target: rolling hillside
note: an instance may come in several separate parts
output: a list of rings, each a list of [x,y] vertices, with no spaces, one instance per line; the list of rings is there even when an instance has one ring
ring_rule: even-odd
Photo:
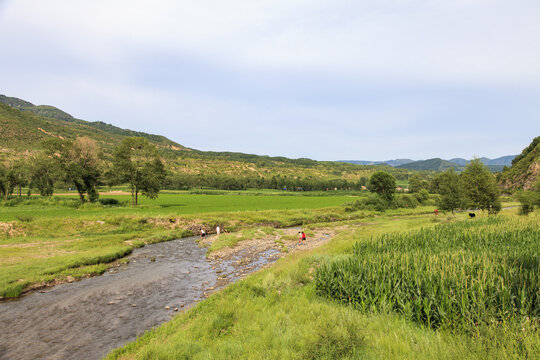
[[[90,122],[78,119],[55,107],[46,105],[36,106],[26,101],[16,98],[0,95],[0,122],[2,126],[0,130],[0,148],[18,150],[38,150],[42,141],[54,137],[64,139],[75,139],[76,137],[87,136],[97,141],[106,152],[111,151],[124,137],[135,136],[143,137],[160,148],[167,148],[175,150],[186,149],[181,145],[172,141],[163,136],[150,134],[119,128],[115,126],[101,122]]]
[[[503,189],[511,191],[521,189],[528,190],[532,190],[539,179],[540,171],[540,135],[539,137],[534,138],[530,145],[523,150],[521,154],[514,158],[511,167],[506,169],[500,176],[500,184]]]
[[[342,163],[317,161],[309,159],[294,159],[228,152],[211,152],[189,149],[162,136],[133,131],[100,122],[90,122],[78,119],[63,111],[52,106],[36,106],[26,101],[12,97],[0,96],[0,161],[16,158],[21,155],[40,151],[42,142],[51,138],[56,138],[72,140],[78,137],[86,136],[96,140],[105,154],[111,154],[115,146],[127,136],[138,136],[145,137],[159,148],[169,170],[180,182],[197,181],[197,178],[271,178],[275,176],[291,178],[358,181],[362,178],[368,178],[377,169],[384,169],[401,180],[406,180],[410,171],[393,168],[387,165],[371,166],[364,166]]]
[[[414,170],[418,171],[422,170],[443,171],[449,168],[453,168],[459,171],[463,170],[463,167],[451,162],[437,158],[432,158],[434,159],[423,160],[396,166],[396,168]]]

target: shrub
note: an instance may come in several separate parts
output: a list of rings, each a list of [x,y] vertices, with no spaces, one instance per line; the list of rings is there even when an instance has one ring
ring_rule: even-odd
[[[519,214],[522,215],[527,215],[532,212],[534,211],[534,207],[536,202],[537,202],[537,194],[533,192],[532,192],[523,191],[518,194],[518,199],[520,203],[520,207]]]
[[[396,206],[400,208],[415,208],[419,205],[419,201],[417,200],[416,196],[408,195],[402,195],[396,199]],[[416,195],[419,193],[415,194]]]
[[[33,221],[34,217],[30,215],[17,215],[16,217],[19,221],[24,222],[29,222]]]
[[[118,205],[120,203],[119,200],[112,198],[101,198],[97,201],[103,205]]]

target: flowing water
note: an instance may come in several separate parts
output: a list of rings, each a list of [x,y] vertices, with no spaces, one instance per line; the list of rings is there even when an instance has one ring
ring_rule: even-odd
[[[169,320],[176,312],[206,297],[206,291],[219,287],[218,278],[233,281],[244,275],[234,265],[234,261],[220,263],[217,268],[206,260],[206,249],[199,247],[192,237],[147,246],[135,250],[129,257],[129,264],[114,268],[104,275],[59,285],[40,293],[33,293],[16,300],[0,302],[0,359],[99,359],[115,348],[135,339],[149,329]],[[270,250],[263,253],[250,264],[249,271],[254,271],[266,264],[277,259],[276,253]]]

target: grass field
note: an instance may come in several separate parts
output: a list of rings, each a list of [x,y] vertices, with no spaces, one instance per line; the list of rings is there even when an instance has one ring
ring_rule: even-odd
[[[111,262],[130,253],[132,249],[147,243],[163,241],[191,235],[204,227],[209,233],[218,225],[230,231],[255,225],[260,226],[284,227],[317,222],[341,221],[363,216],[363,213],[346,214],[340,205],[352,198],[347,196],[261,196],[257,193],[248,192],[242,195],[226,191],[224,195],[200,195],[181,193],[165,193],[155,200],[143,199],[140,206],[104,206],[100,204],[86,204],[81,206],[76,198],[71,196],[57,196],[49,199],[35,198],[23,198],[0,202],[0,297],[17,297],[29,288],[64,281],[70,277],[76,278],[101,273],[107,269]],[[129,203],[129,195],[115,195],[116,199]]]
[[[426,215],[404,216],[381,216],[367,223],[350,222],[330,243],[307,254],[293,254],[277,262],[274,267],[257,273],[212,296],[192,309],[175,317],[172,321],[146,333],[136,341],[111,353],[108,358],[113,359],[388,359],[535,359],[540,350],[540,340],[538,330],[538,318],[524,316],[521,322],[509,322],[494,326],[480,326],[473,332],[462,332],[460,327],[435,329],[412,320],[390,308],[371,308],[367,311],[361,311],[342,302],[318,295],[315,277],[318,269],[354,254],[354,244],[367,242],[374,245],[381,237],[412,230],[414,236],[420,228],[442,230],[449,226],[459,226],[466,232],[490,221],[481,216],[475,220],[467,219],[465,213],[455,217],[436,218]],[[513,214],[503,214],[499,224],[495,224],[493,230],[502,230],[506,227],[519,228],[522,220]],[[539,257],[534,252],[540,240],[534,237],[530,249],[531,256]],[[538,217],[530,219],[526,226],[538,228]],[[500,252],[504,252],[504,242],[492,244]],[[384,268],[385,263],[373,254],[373,261],[379,261],[379,267]],[[465,283],[467,276],[466,272],[461,279],[459,274],[455,275],[457,280]],[[538,281],[538,271],[529,274]],[[385,282],[382,278],[372,287]],[[381,268],[381,277],[387,274]],[[538,312],[538,302],[534,306]]]
[[[339,196],[261,196],[257,193],[247,193],[241,196],[237,193],[222,192],[218,195],[203,195],[184,193],[163,193],[156,199],[140,198],[140,205],[135,207],[127,206],[100,206],[100,204],[88,204],[80,206],[78,199],[75,195],[71,196],[57,196],[49,201],[34,197],[30,199],[22,198],[18,204],[17,199],[0,204],[0,221],[11,221],[30,217],[38,219],[45,218],[84,217],[90,216],[95,217],[117,215],[134,215],[155,216],[196,214],[214,212],[226,212],[299,209],[312,209],[338,206],[355,198],[353,196]],[[107,195],[102,197],[115,199],[122,202],[129,203],[131,199],[130,195]]]
[[[400,279],[418,278],[435,290],[428,308],[453,309],[454,305],[435,296],[443,294],[446,282],[438,283],[443,278],[457,285],[476,277],[487,280],[473,283],[485,288],[497,283],[489,274],[515,274],[506,281],[521,285],[508,295],[517,299],[524,284],[538,283],[538,230],[540,219],[535,213],[528,218],[518,217],[514,208],[494,217],[479,213],[476,219],[468,219],[467,213],[433,216],[433,206],[391,210],[381,213],[366,211],[346,212],[343,204],[356,200],[349,194],[286,194],[265,191],[217,192],[203,190],[196,193],[164,193],[156,200],[144,199],[139,207],[92,204],[80,206],[75,198],[63,196],[0,203],[0,297],[17,297],[27,288],[104,272],[112,261],[119,260],[137,246],[189,235],[203,227],[210,231],[218,225],[242,236],[224,236],[215,246],[231,246],[257,231],[273,232],[272,228],[302,225],[306,228],[332,227],[337,234],[331,242],[309,253],[294,253],[278,261],[272,268],[264,270],[226,288],[160,327],[147,333],[135,342],[113,352],[109,357],[116,359],[228,359],[232,358],[257,359],[440,359],[530,358],[540,351],[538,323],[538,301],[529,302],[526,309],[518,306],[523,302],[513,301],[507,310],[514,316],[496,326],[471,326],[433,326],[422,313],[423,301],[404,297],[404,308],[420,309],[416,317],[383,300],[367,308],[355,304],[348,298],[365,291],[352,282],[346,287],[353,295],[336,296],[321,290],[320,282],[332,284],[333,279],[321,280],[325,270],[357,255],[374,266],[365,268],[374,276],[369,287],[384,289],[385,284],[399,274],[399,264],[417,265],[422,271],[401,274]],[[514,268],[497,260],[504,256],[527,257],[529,266]],[[499,287],[487,293],[496,314],[502,302],[495,295]],[[518,239],[529,230],[535,232],[529,240]],[[477,258],[466,251],[476,250],[488,259]],[[128,203],[129,195],[109,196]],[[483,270],[471,273],[457,271],[461,268]],[[466,265],[453,262],[462,255]],[[481,294],[473,291],[468,296],[473,300]],[[442,319],[439,311],[433,318]],[[394,263],[384,264],[389,259],[394,259]]]

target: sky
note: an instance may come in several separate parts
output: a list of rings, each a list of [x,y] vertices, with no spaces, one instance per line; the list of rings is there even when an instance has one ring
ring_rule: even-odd
[[[191,1],[177,0],[96,0],[90,1],[56,0],[0,0],[0,94],[21,98],[37,105],[53,105],[82,120],[106,122],[123,128],[163,135],[185,146],[201,150],[226,151],[321,160],[368,160],[490,157],[519,154],[540,132],[540,1],[536,0],[328,0],[197,0]]]

